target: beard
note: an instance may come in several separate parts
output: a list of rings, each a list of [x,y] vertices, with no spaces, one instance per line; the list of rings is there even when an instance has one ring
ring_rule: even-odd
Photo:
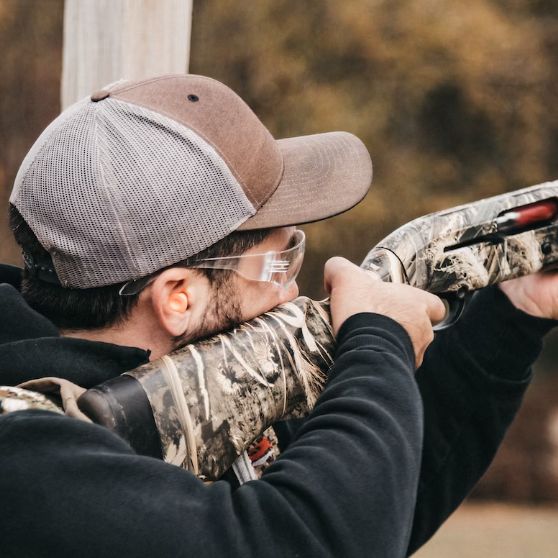
[[[174,350],[194,341],[198,341],[212,336],[219,333],[230,330],[237,326],[244,321],[242,317],[240,298],[238,290],[234,288],[232,278],[228,276],[227,280],[215,281],[211,289],[210,299],[207,310],[199,326],[183,335],[174,338]]]

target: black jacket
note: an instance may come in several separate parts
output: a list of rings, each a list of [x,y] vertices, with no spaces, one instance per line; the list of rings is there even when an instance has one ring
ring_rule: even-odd
[[[400,326],[386,317],[361,313],[346,322],[339,333],[336,362],[326,388],[312,414],[296,432],[287,450],[259,481],[251,482],[234,491],[226,481],[206,487],[189,473],[154,459],[138,456],[123,441],[101,427],[42,411],[23,411],[0,417],[0,488],[4,502],[0,535],[3,556],[195,556],[402,556],[420,546],[461,501],[489,463],[504,432],[515,413],[530,377],[528,367],[540,350],[542,336],[555,322],[533,319],[514,309],[497,289],[489,289],[477,296],[461,324],[437,336],[417,376],[425,407],[425,440],[419,479],[422,426],[421,402],[412,374],[413,352],[408,336]],[[53,324],[30,309],[17,291],[18,273],[6,271],[0,280],[13,284],[0,285],[0,384],[9,385],[53,374],[88,388],[147,361],[149,354],[139,349],[60,337]]]

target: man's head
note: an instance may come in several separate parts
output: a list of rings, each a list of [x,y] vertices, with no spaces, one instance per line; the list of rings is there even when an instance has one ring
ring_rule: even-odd
[[[157,275],[138,295],[119,295],[120,318],[109,322],[92,318],[75,328],[60,318],[57,325],[71,329],[106,328],[129,322],[130,313],[141,314],[142,300],[158,293],[167,293],[175,308],[182,308],[171,284],[178,290],[190,284],[189,308],[194,298],[207,304],[198,306],[197,320],[192,313],[188,319],[199,328],[186,327],[182,332],[162,324],[168,334],[189,338],[194,330],[202,335],[251,316],[293,296],[296,288],[278,290],[268,299],[260,289],[274,285],[250,280],[232,271],[188,268],[193,261],[283,250],[295,230],[289,226],[322,219],[353,207],[366,193],[372,178],[369,153],[357,137],[339,132],[276,141],[245,103],[227,87],[207,77],[169,76],[119,85],[99,92],[71,107],[51,124],[33,146],[20,168],[11,197],[15,230],[26,227],[36,243],[37,254],[18,238],[27,255],[26,266],[38,287],[63,289],[76,302],[83,295],[121,290],[122,284]],[[161,308],[152,310],[159,321],[165,315]],[[26,295],[31,301],[33,289],[27,284]],[[104,305],[90,306],[92,315]]]

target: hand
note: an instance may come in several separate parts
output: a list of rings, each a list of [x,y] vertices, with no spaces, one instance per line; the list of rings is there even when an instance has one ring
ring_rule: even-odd
[[[499,284],[500,289],[504,292],[515,307],[535,317],[554,319],[558,319],[558,271],[547,271],[517,278]]]
[[[325,286],[330,295],[330,305],[334,332],[336,335],[343,322],[351,316],[360,312],[373,312],[387,316],[398,322],[409,333],[414,349],[417,368],[422,362],[425,350],[434,338],[432,324],[442,320],[445,315],[445,306],[437,296],[407,285],[381,282],[373,272],[365,271],[343,258],[336,257],[329,259],[325,266],[324,275]]]

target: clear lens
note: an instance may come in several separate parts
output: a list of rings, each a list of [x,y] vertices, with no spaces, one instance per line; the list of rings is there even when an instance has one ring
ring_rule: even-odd
[[[272,251],[262,254],[256,254],[204,259],[189,265],[190,268],[198,268],[232,270],[249,280],[267,282],[287,288],[295,281],[303,263],[305,248],[305,235],[303,231],[295,230],[292,240],[294,247],[281,251]],[[118,293],[123,296],[135,294],[145,287],[154,280],[157,274],[134,281],[127,282]]]
[[[266,263],[264,271],[260,280],[267,281],[283,287],[288,287],[291,283],[295,281],[298,274],[301,268],[304,256],[304,247],[296,247],[290,250],[288,254],[284,253],[277,253],[272,255]]]
[[[293,239],[295,246],[289,249],[281,251],[271,251],[264,254],[257,254],[205,259],[190,266],[196,268],[231,269],[247,279],[256,281],[269,282],[286,288],[296,279],[303,262],[305,246],[305,236],[303,231],[296,230]]]

